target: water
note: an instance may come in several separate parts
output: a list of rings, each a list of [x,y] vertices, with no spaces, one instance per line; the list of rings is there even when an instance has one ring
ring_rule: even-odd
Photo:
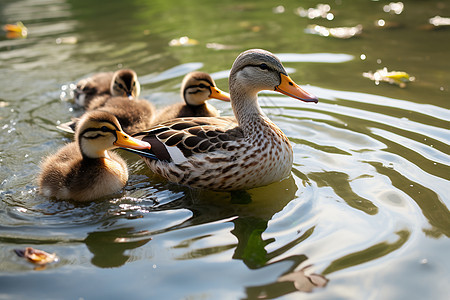
[[[428,19],[437,15],[450,17],[450,5],[444,1],[404,1],[402,14],[383,12],[388,1],[330,1],[332,20],[302,18],[293,12],[299,7],[315,7],[319,1],[222,1],[110,1],[106,3],[81,0],[3,0],[0,4],[0,23],[24,22],[29,30],[27,39],[0,39],[0,299],[234,299],[279,298],[288,299],[447,299],[450,264],[448,257],[450,228],[449,199],[449,121],[450,29],[428,30]],[[35,180],[41,158],[69,141],[70,137],[58,132],[55,125],[83,112],[65,100],[62,87],[92,73],[126,67],[135,69],[143,85],[143,96],[159,107],[179,101],[178,90],[184,73],[199,69],[212,73],[219,87],[227,91],[227,74],[238,53],[250,48],[263,48],[278,54],[293,79],[320,98],[319,105],[307,104],[267,91],[259,96],[264,112],[289,136],[294,148],[294,164],[291,176],[284,181],[250,191],[251,201],[225,193],[194,190],[168,183],[149,172],[137,157],[120,152],[128,161],[131,177],[123,192],[105,201],[82,205],[50,200],[38,194]],[[304,29],[311,23],[331,27],[364,25],[361,37],[344,40],[307,34]],[[361,74],[383,68],[411,73],[417,79],[403,88],[385,83],[377,85]],[[39,271],[12,251],[28,246],[56,253],[60,260]],[[169,41],[183,36],[197,40],[199,44],[187,47],[169,47]],[[212,104],[221,109],[224,116],[233,114],[228,104],[212,100]],[[379,18],[394,24],[394,28],[380,29],[373,24]],[[56,43],[57,38],[76,38],[76,44]],[[284,13],[276,14],[272,9],[278,5],[284,5]]]

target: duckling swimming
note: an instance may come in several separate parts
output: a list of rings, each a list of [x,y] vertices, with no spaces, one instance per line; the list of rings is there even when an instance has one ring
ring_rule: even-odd
[[[77,104],[86,108],[94,98],[104,96],[118,96],[134,98],[139,97],[140,91],[140,84],[137,78],[137,74],[131,69],[123,69],[115,72],[105,72],[97,73],[90,77],[81,80],[77,83],[77,87],[74,92],[74,99]]]
[[[128,179],[128,172],[126,163],[117,153],[107,151],[119,147],[137,149],[150,149],[150,145],[146,142],[138,140],[124,133],[116,117],[110,113],[101,111],[92,111],[84,114],[77,124],[75,135],[75,141],[68,144],[52,155],[45,158],[41,165],[41,172],[38,179],[40,193],[48,197],[54,197],[58,199],[70,199],[80,202],[91,201],[120,191],[125,185]]]
[[[157,112],[154,123],[158,123],[176,118],[185,117],[216,117],[220,115],[217,109],[206,101],[209,99],[213,98],[225,101],[230,101],[230,97],[228,93],[224,92],[217,88],[215,82],[209,74],[204,72],[190,72],[184,78],[181,87],[181,95],[184,100],[184,103],[177,103],[164,108]]]

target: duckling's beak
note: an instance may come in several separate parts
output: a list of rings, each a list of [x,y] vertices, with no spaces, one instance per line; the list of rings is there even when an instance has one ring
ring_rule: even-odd
[[[298,86],[288,75],[282,74],[280,72],[281,82],[279,85],[275,87],[275,91],[279,92],[288,96],[294,98],[307,102],[312,102],[317,103],[319,99],[315,96],[305,91]]]
[[[218,87],[211,86],[211,91],[210,98],[213,98],[225,101],[230,101],[230,94],[223,91],[217,88]]]
[[[119,147],[135,149],[151,149],[151,148],[150,144],[144,141],[134,138],[127,134],[121,131],[116,131],[117,140],[113,144]]]

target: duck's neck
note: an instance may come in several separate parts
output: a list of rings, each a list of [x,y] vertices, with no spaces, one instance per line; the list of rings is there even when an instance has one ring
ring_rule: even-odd
[[[231,89],[230,87],[230,92],[232,100],[231,103],[234,113],[239,125],[243,129],[245,136],[251,136],[257,134],[257,132],[261,132],[265,131],[264,128],[269,127],[274,124],[266,117],[264,113],[261,109],[258,103],[257,91],[246,91],[242,88]]]

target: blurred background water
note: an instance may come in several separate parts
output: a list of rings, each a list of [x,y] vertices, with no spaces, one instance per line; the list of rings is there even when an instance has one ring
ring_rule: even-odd
[[[0,299],[248,299],[282,298],[289,299],[446,299],[449,292],[450,204],[449,129],[450,27],[431,25],[429,19],[437,16],[450,17],[450,4],[446,1],[328,1],[199,1],[135,0],[124,1],[50,0],[1,0],[0,5],[0,25],[22,21],[28,29],[27,38],[13,38],[2,33],[0,43]],[[179,101],[179,89],[182,78],[188,71],[200,70],[212,73],[219,87],[227,91],[227,74],[236,56],[248,48],[263,48],[277,54],[294,80],[319,97],[319,105],[310,105],[271,92],[261,93],[260,102],[264,111],[288,136],[294,146],[294,164],[291,176],[284,181],[249,191],[251,202],[232,199],[228,193],[193,190],[171,184],[152,174],[136,156],[120,152],[128,161],[131,177],[123,192],[104,201],[82,205],[48,199],[38,194],[35,180],[41,158],[70,141],[70,137],[58,131],[56,125],[83,112],[68,100],[67,87],[81,78],[96,72],[132,68],[138,73],[144,98],[161,107]],[[56,253],[60,260],[39,271],[12,251],[28,246]],[[405,72],[416,78],[403,88],[384,82],[376,84],[362,74],[384,68]],[[318,35],[313,24],[329,28],[346,27],[363,28],[359,35],[346,39]],[[211,100],[226,115],[233,115],[229,104]],[[328,4],[321,17],[313,18],[317,4]]]

